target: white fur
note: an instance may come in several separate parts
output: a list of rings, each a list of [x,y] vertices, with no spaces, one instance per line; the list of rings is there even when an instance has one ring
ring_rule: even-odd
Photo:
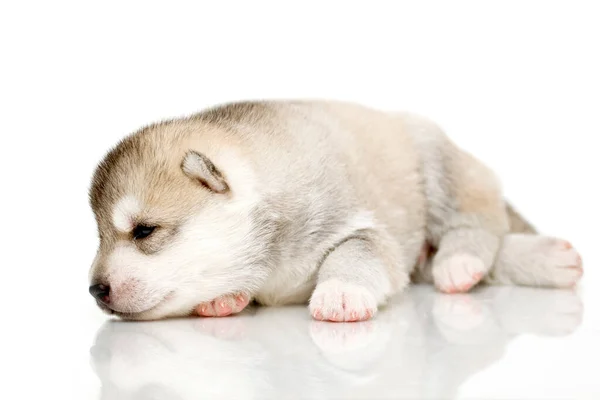
[[[295,103],[225,108],[225,112],[161,124],[139,133],[157,145],[145,156],[158,158],[158,165],[182,165],[176,154],[192,149],[200,151],[222,172],[209,185],[214,192],[196,200],[196,193],[181,187],[188,204],[179,207],[178,199],[167,201],[177,224],[172,237],[163,236],[143,247],[142,242],[124,241],[116,244],[109,239],[93,269],[99,269],[97,280],[107,279],[111,289],[110,306],[118,311],[136,313],[133,317],[141,319],[189,314],[197,305],[231,293],[244,293],[265,305],[303,303],[310,299],[313,311],[317,304],[327,313],[345,312],[345,304],[362,316],[405,288],[426,239],[437,250],[432,271],[437,285],[443,289],[465,291],[492,268],[503,238],[509,231],[506,207],[495,177],[488,168],[456,147],[438,127],[423,118],[405,115],[397,117],[345,103]],[[514,238],[493,281],[539,284],[535,279],[546,279],[548,285],[563,285],[575,280],[580,268],[576,251],[566,252],[547,245],[536,253],[529,242]],[[139,162],[135,151],[119,168],[131,168],[137,173],[112,176],[117,185],[127,186],[129,174],[139,180],[137,189],[150,191],[163,184],[162,190],[148,195],[167,193],[179,181],[167,179],[173,171],[136,171],[152,163]],[[112,210],[112,223],[121,233],[132,230],[135,218],[147,206],[130,194],[119,200]],[[182,173],[213,174],[212,167],[184,164]],[[95,193],[116,186],[104,184],[100,178]],[[536,264],[530,271],[525,262]]]
[[[286,253],[280,263],[285,267],[274,270],[262,287],[258,296],[262,303],[274,305],[290,302],[295,303],[301,303],[307,301],[316,285],[316,272],[319,260],[311,257],[296,258]],[[341,227],[328,238],[326,242],[320,244],[319,249],[313,253],[319,257],[338,242],[358,231],[372,229],[377,225],[372,212],[365,210],[360,210],[353,215],[349,217],[347,223]]]
[[[134,195],[127,195],[122,198],[115,204],[112,215],[112,221],[115,228],[122,232],[130,232],[133,228],[133,218],[141,212],[142,206],[139,200]]]
[[[545,236],[521,234],[510,234],[505,237],[497,259],[494,274],[487,280],[491,283],[514,284],[553,287],[571,287],[580,279],[583,273],[581,258],[576,249],[564,240]]]
[[[231,211],[239,210],[240,211],[248,211],[261,200],[264,190],[259,183],[255,172],[249,163],[245,161],[244,157],[235,150],[231,148],[225,148],[214,155],[212,159],[214,163],[222,168],[226,171],[228,184],[232,189],[234,197],[234,201],[227,204],[226,208]]]
[[[340,321],[347,321],[366,320],[373,316],[377,311],[377,300],[374,294],[363,286],[348,282],[343,282],[336,279],[331,279],[324,282],[319,283],[310,300],[309,308],[313,316],[317,319]]]
[[[198,304],[209,301],[225,293],[255,291],[268,272],[256,265],[248,265],[244,258],[249,254],[260,252],[261,243],[249,240],[251,229],[251,220],[249,215],[259,198],[256,192],[251,169],[234,157],[228,159],[230,185],[234,190],[232,198],[207,204],[199,214],[190,219],[181,227],[174,241],[156,254],[147,255],[142,253],[130,242],[123,242],[116,246],[106,261],[106,269],[111,291],[111,307],[117,311],[133,313],[141,313],[136,318],[150,318],[154,316],[187,314]],[[128,214],[123,210],[132,211],[136,205],[129,197],[123,199],[115,214],[117,222],[122,223],[125,219],[118,219]]]
[[[354,232],[354,231],[371,229],[376,228],[377,224],[374,217],[374,213],[372,211],[364,210],[360,210],[349,218],[348,223],[346,229],[349,232]],[[404,212],[398,211],[399,215]]]

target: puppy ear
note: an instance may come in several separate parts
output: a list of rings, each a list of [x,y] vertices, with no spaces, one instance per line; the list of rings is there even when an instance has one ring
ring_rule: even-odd
[[[186,175],[214,192],[220,194],[225,193],[230,189],[222,174],[209,159],[209,158],[202,154],[194,151],[189,151],[185,156],[181,165],[182,170]]]

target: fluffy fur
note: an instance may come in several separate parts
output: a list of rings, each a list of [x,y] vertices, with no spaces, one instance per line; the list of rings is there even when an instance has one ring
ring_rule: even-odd
[[[101,307],[127,319],[150,319],[195,314],[211,308],[213,315],[225,315],[240,310],[235,300],[239,295],[267,306],[309,302],[311,314],[318,319],[353,321],[371,318],[390,296],[403,290],[412,279],[431,282],[444,292],[465,292],[480,282],[565,287],[575,284],[581,275],[581,259],[568,242],[539,236],[502,197],[501,188],[492,171],[451,142],[437,125],[411,114],[388,114],[349,103],[296,101],[238,103],[220,106],[193,116],[150,125],[124,139],[103,159],[94,176],[90,196],[100,233],[100,246],[90,274],[92,283],[110,287],[109,302],[98,302]],[[147,238],[136,238],[132,233],[137,225],[157,227]]]

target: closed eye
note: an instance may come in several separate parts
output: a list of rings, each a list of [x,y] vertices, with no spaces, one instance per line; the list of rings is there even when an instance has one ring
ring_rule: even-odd
[[[144,239],[151,235],[154,231],[156,228],[156,226],[152,226],[142,225],[140,224],[135,226],[132,233],[133,233],[133,238],[137,240]]]

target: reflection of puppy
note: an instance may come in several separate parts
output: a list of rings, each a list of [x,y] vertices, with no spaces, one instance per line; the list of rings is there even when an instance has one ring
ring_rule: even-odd
[[[229,104],[189,117],[151,125],[126,138],[106,156],[94,175],[90,198],[99,229],[100,245],[91,270],[91,292],[101,308],[124,318],[142,320],[184,315],[223,316],[241,311],[253,299],[264,305],[308,303],[313,317],[333,321],[356,321],[370,319],[392,294],[401,292],[409,282],[410,275],[427,279],[443,292],[466,292],[482,280],[492,283],[560,287],[573,286],[582,274],[580,257],[568,242],[538,235],[504,199],[495,175],[485,165],[457,147],[435,124],[415,115],[386,113],[351,104],[335,102],[272,101]],[[429,271],[416,268],[420,254],[430,244],[435,250]]]
[[[394,298],[392,304],[382,310],[379,318],[356,324],[334,324],[309,320],[302,307],[268,308],[251,308],[234,317],[219,319],[200,319],[147,322],[142,324],[109,321],[100,329],[91,352],[97,374],[102,382],[103,399],[118,400],[145,399],[150,391],[155,399],[240,398],[280,399],[289,397],[311,399],[333,398],[378,399],[452,398],[460,385],[474,373],[499,359],[511,338],[520,333],[561,334],[576,328],[582,311],[578,297],[572,292],[532,290],[524,288],[492,287],[466,295],[454,296],[435,293],[428,287],[416,285],[402,298]]]
[[[236,343],[201,334],[193,321],[183,321],[156,322],[144,325],[127,323],[107,322],[100,331],[91,352],[96,372],[102,381],[102,399],[110,400],[149,399],[197,399],[200,392],[207,398],[251,399],[256,397],[256,390],[263,392],[267,386],[261,388],[261,383],[265,383],[264,370],[260,367],[261,359],[256,352],[263,349],[254,347],[250,341],[241,347]]]
[[[452,398],[462,382],[475,373],[482,370],[495,362],[503,356],[504,350],[509,341],[520,334],[537,334],[547,336],[558,336],[572,333],[581,323],[583,309],[581,301],[576,294],[570,291],[546,290],[517,287],[490,287],[469,294],[455,295],[438,294],[433,298],[429,345],[435,351],[430,352],[430,365],[428,389],[429,396],[433,399]]]

